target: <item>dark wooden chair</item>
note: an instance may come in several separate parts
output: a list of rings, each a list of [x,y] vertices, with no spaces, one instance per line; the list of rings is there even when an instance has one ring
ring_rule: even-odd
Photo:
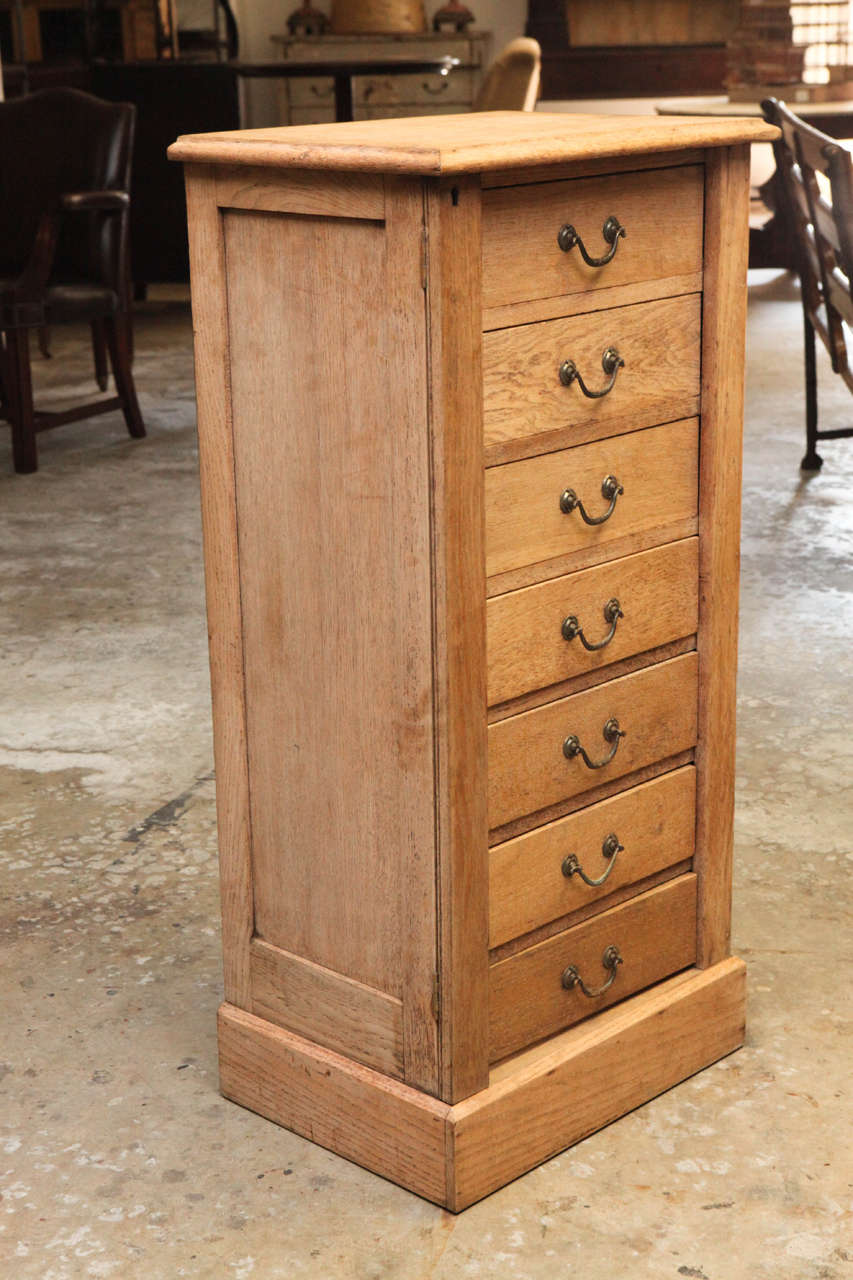
[[[135,113],[132,105],[109,103],[71,88],[49,89],[0,105],[0,333],[2,337],[0,412],[11,424],[14,467],[19,473],[37,470],[36,434],[41,431],[120,408],[132,437],[146,436],[131,371],[132,339],[128,260],[129,188]],[[83,322],[91,325],[96,357],[96,375],[100,386],[106,382],[102,348],[108,352],[117,394],[63,411],[40,411],[34,408],[30,364],[31,332],[67,322]]]
[[[796,251],[796,268],[800,277],[805,336],[806,452],[801,464],[804,470],[818,470],[823,461],[817,452],[817,441],[853,437],[853,427],[818,430],[815,333],[819,335],[829,353],[833,371],[841,376],[852,392],[853,384],[844,325],[853,325],[853,300],[850,293],[853,280],[853,166],[850,153],[834,139],[806,124],[782,103],[770,97],[761,104],[765,118],[783,132],[774,149],[780,181],[777,190],[785,205],[782,213]],[[818,174],[828,179],[822,192]]]

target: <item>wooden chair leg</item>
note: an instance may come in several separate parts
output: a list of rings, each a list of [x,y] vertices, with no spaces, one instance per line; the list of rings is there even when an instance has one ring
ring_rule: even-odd
[[[49,325],[43,325],[38,327],[38,343],[41,354],[45,359],[50,359],[52,355],[50,348],[51,333]]]
[[[116,387],[129,433],[133,438],[143,438],[146,433],[136,395],[130,360],[130,329],[131,321],[128,314],[121,312],[104,320],[105,334],[114,376]]]
[[[806,409],[806,426],[807,448],[801,463],[801,469],[812,471],[821,469],[823,459],[816,453],[817,427],[817,390],[815,329],[808,316],[804,311],[805,385]]]
[[[30,350],[29,329],[9,329],[6,333],[6,352],[5,373],[8,380],[6,390],[11,427],[14,469],[19,473],[31,473],[37,470],[37,456],[30,363]]]
[[[103,320],[99,318],[91,321],[91,330],[96,382],[101,391],[106,392],[108,385],[108,371],[106,339]]]

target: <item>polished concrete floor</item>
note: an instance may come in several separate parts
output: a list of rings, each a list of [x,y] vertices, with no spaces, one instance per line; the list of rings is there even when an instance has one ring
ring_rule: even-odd
[[[136,374],[150,438],[131,443],[117,415],[42,436],[39,474],[16,478],[5,453],[0,458],[0,702],[0,1011],[0,1276],[60,1280],[79,1277],[401,1280],[680,1280],[841,1280],[853,1276],[852,915],[853,869],[853,440],[825,445],[823,474],[802,478],[801,316],[791,281],[765,273],[752,280],[749,321],[734,939],[750,973],[749,1033],[746,1048],[455,1217],[218,1097],[214,1020],[220,989],[214,805],[189,320],[180,304],[149,303],[139,316]],[[90,375],[84,335],[56,333],[57,359],[37,370],[43,386],[68,377],[67,353],[81,388]],[[821,392],[828,422],[853,422],[853,400],[821,361]]]

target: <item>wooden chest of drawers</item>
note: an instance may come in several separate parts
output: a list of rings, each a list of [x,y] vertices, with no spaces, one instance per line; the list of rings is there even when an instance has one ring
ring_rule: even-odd
[[[187,169],[222,880],[226,1000],[220,1012],[221,1085],[225,1095],[450,1208],[458,1210],[742,1043],[745,970],[729,952],[741,420],[749,141],[773,136],[762,122],[499,114],[270,130],[180,139],[171,152]]]

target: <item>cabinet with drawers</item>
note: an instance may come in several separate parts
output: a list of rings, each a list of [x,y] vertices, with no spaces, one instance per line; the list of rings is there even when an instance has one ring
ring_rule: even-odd
[[[744,966],[729,951],[740,470],[749,142],[774,136],[761,121],[578,117],[494,113],[184,137],[171,153],[186,162],[221,861],[226,998],[220,1012],[221,1087],[226,1096],[456,1211],[737,1047],[743,1038]]]
[[[365,119],[455,113],[470,110],[488,61],[492,34],[480,31],[453,33],[427,31],[418,33],[330,34],[318,36],[271,36],[283,61],[369,62],[400,58],[427,60],[447,56],[458,58],[460,65],[447,77],[436,72],[417,75],[401,73],[357,76],[354,83],[354,119]],[[279,120],[284,126],[332,122],[335,118],[334,84],[330,76],[280,79],[278,91]]]

